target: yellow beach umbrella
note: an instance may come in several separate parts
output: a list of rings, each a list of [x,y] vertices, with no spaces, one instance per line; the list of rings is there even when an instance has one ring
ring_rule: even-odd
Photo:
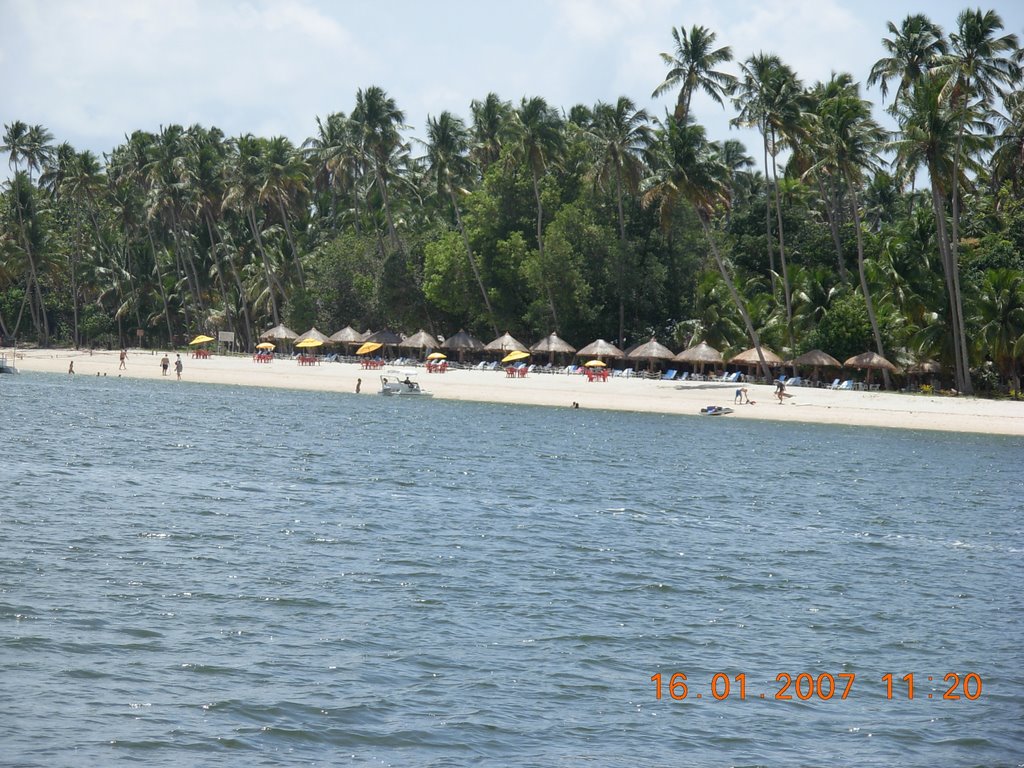
[[[314,348],[322,346],[324,344],[321,340],[312,338],[308,338],[293,345],[297,348]]]
[[[595,359],[588,361],[583,365],[586,367],[607,367],[605,362]]]
[[[442,360],[447,359],[446,355],[440,352],[433,352],[427,356],[426,360]]]
[[[193,340],[189,342],[189,346],[192,346],[214,341],[215,339],[209,336],[205,335],[197,335]]]
[[[530,357],[530,353],[516,350],[509,353],[503,358],[501,359],[501,363],[506,363],[521,360]]]
[[[275,345],[271,343],[267,342],[263,342],[256,345],[256,349],[267,350],[275,350]]]
[[[374,342],[367,342],[362,344],[356,352],[357,355],[362,355],[371,353],[380,349],[383,345],[382,343]]]

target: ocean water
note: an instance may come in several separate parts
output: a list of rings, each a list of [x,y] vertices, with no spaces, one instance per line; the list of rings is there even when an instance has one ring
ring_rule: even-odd
[[[1024,490],[1021,439],[477,404],[40,374],[0,377],[0,760],[3,766],[813,766],[1018,766],[1024,763]]]

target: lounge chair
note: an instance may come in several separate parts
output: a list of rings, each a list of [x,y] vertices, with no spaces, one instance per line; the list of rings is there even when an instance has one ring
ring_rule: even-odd
[[[676,378],[677,371],[674,369],[670,369],[664,373],[661,377],[662,380],[670,381]]]
[[[837,378],[828,386],[828,389],[830,389],[834,390],[839,388],[840,383],[841,379]]]
[[[802,377],[798,376],[788,378],[785,382],[786,387],[802,386],[804,385]]]
[[[840,384],[835,388],[838,390],[853,390],[853,380],[846,380]]]
[[[676,377],[676,381],[680,382],[689,380],[690,376],[690,371],[685,371]]]

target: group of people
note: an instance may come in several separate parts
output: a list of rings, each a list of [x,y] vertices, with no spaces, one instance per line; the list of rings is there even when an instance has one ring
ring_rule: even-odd
[[[746,386],[735,389],[734,403],[756,404],[749,397],[748,389]],[[781,405],[786,397],[792,397],[786,391],[785,383],[780,379],[775,382],[776,388],[774,395],[778,400]]]
[[[181,381],[181,374],[183,369],[183,365],[180,354],[177,354],[174,366],[177,378],[177,380]],[[167,354],[165,353],[161,360],[160,364],[162,371],[162,375],[166,376],[167,375],[170,362]]]

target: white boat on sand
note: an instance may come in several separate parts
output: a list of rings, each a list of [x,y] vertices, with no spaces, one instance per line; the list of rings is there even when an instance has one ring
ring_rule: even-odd
[[[388,396],[408,396],[431,397],[431,393],[425,392],[414,378],[415,374],[404,372],[393,372],[386,376],[381,376],[381,387],[380,394]]]

